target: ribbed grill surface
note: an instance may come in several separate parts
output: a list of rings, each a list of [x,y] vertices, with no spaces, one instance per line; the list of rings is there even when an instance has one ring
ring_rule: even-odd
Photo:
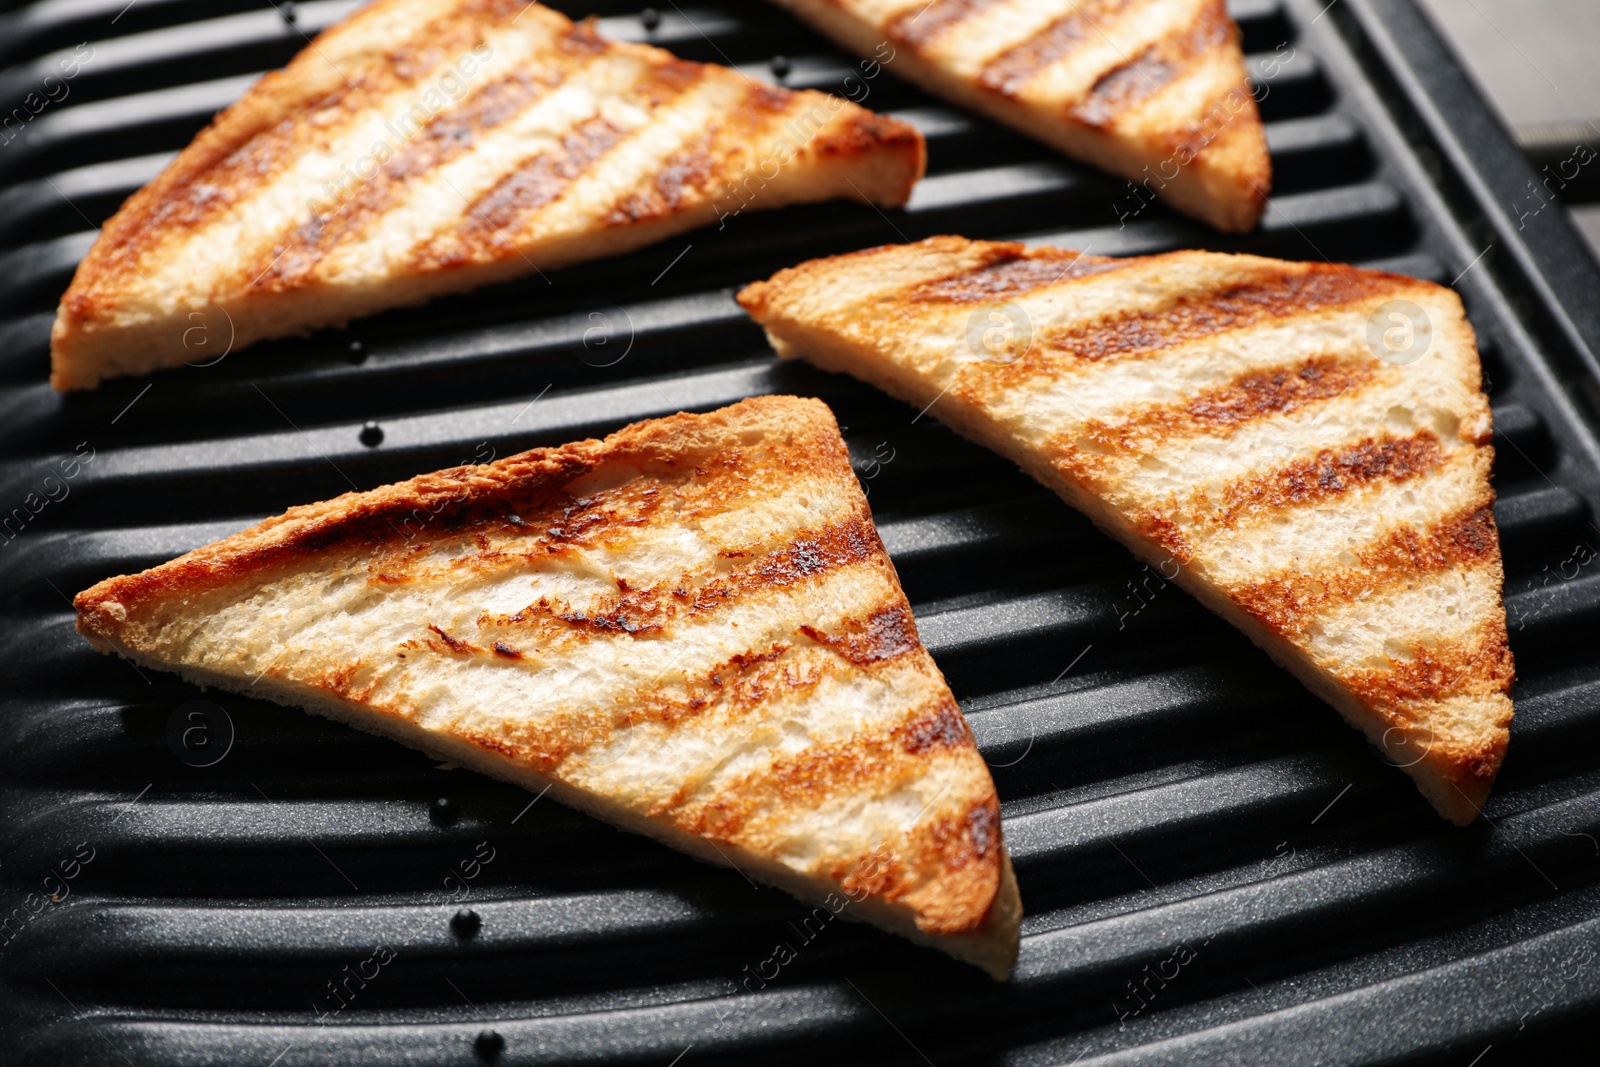
[[[903,213],[842,204],[749,215],[640,253],[433,304],[64,400],[44,385],[52,308],[98,224],[261,71],[281,64],[355,3],[314,0],[284,16],[245,0],[41,0],[0,13],[0,101],[22,101],[85,40],[94,54],[0,151],[0,520],[0,599],[7,620],[0,655],[0,1063],[337,1063],[820,1062],[1033,1064],[1384,1061],[1532,1042],[1524,1034],[1599,1004],[1600,772],[1588,756],[1600,735],[1600,542],[1595,439],[1560,393],[1537,341],[1538,293],[1507,292],[1473,257],[1484,242],[1442,206],[1429,147],[1401,136],[1353,42],[1372,3],[1241,0],[1233,4],[1264,98],[1277,193],[1258,233],[1230,239],[1155,207],[1120,226],[1111,208],[1128,188],[881,75],[863,103],[917,123],[930,138],[930,174]],[[149,566],[296,504],[458,463],[610,431],[629,421],[770,392],[820,396],[836,409],[928,645],[948,677],[994,770],[1026,908],[1022,957],[1010,985],[870,929],[837,923],[808,939],[794,900],[494,782],[287,708],[219,695],[237,738],[214,766],[191,767],[168,744],[194,689],[94,653],[74,632],[68,597],[100,578]],[[1195,246],[1386,267],[1460,286],[1480,335],[1494,408],[1507,609],[1519,674],[1511,755],[1484,820],[1453,831],[1350,730],[1228,627],[1173,588],[1153,592],[1128,554],[1005,463],[862,385],[775,360],[730,293],[802,258],[941,233],[1031,239],[1112,254]],[[764,77],[775,53],[789,57],[788,85],[838,89],[853,63],[772,7],[729,1],[667,4],[650,39],[694,60],[728,62]],[[589,6],[612,36],[646,39],[637,9],[604,0]],[[482,920],[473,937],[450,920],[465,905]]]

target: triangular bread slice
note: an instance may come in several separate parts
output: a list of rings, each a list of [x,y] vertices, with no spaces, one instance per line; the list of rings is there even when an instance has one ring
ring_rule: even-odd
[[[938,94],[1129,180],[1128,192],[1113,206],[1119,220],[1131,219],[1155,196],[1225,231],[1246,231],[1256,226],[1271,187],[1271,165],[1256,99],[1249,84],[1238,29],[1220,0],[780,0],[781,4],[856,53]]]
[[[738,299],[766,329],[777,351],[873,382],[1014,461],[1248,636],[1405,768],[1440,814],[1461,825],[1475,819],[1507,751],[1513,672],[1502,599],[1503,570],[1493,510],[1491,424],[1474,337],[1456,293],[1425,281],[1353,267],[1187,251],[1125,260],[945,237],[807,263],[743,290]]]
[[[763,396],[705,415],[684,414],[632,425],[608,437],[453,469],[299,508],[140,574],[109,579],[77,596],[78,628],[97,648],[188,679],[316,712],[551,796],[598,817],[789,891],[819,909],[807,929],[840,916],[874,923],[1006,977],[1019,949],[1020,899],[1005,848],[994,781],[940,672],[923,645],[830,411],[819,401]]]
[[[284,69],[264,77],[107,222],[60,304],[52,338],[52,385],[61,390],[90,388],[106,377],[184,364],[204,365],[260,339],[298,334],[441,294],[628,251],[749,210],[842,198],[903,205],[924,168],[925,146],[915,128],[822,93],[781,89],[727,68],[683,61],[657,48],[602,39],[593,27],[526,0],[379,0],[322,34]]]

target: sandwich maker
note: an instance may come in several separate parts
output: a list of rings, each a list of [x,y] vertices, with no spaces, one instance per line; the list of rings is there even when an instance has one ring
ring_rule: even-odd
[[[558,5],[603,31],[797,86],[832,90],[917,124],[929,138],[930,174],[900,212],[847,203],[750,212],[646,250],[231,354],[223,337],[200,337],[195,365],[63,397],[46,385],[52,310],[101,223],[223,107],[358,5],[350,0],[41,0],[0,4],[0,979],[0,1065],[711,1064],[854,1062],[954,1065],[1503,1063],[1551,1056],[1600,1005],[1600,526],[1600,274],[1556,204],[1564,169],[1534,173],[1411,0],[1235,0],[1276,170],[1275,196],[1258,231],[1230,237],[1138,199],[1128,185],[858,64],[774,6],[729,0]],[[95,653],[74,631],[70,596],[106,576],[144,569],[299,503],[766,392],[819,396],[834,408],[922,631],[994,771],[1026,912],[1020,961],[1009,983],[864,925],[809,926],[792,898],[511,787],[299,711],[197,688]],[[1493,411],[1507,616],[1518,673],[1510,754],[1482,820],[1453,829],[1363,739],[1240,636],[1005,462],[865,385],[776,359],[731,294],[801,259],[949,233],[1126,254],[1191,247],[1357,263],[1455,285],[1479,334]]]

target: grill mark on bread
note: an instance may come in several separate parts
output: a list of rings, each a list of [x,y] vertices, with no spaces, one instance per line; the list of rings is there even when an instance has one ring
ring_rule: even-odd
[[[600,635],[623,634],[629,637],[661,633],[663,627],[660,623],[652,622],[631,615],[621,608],[610,610],[592,608],[587,612],[570,608],[564,611],[552,611],[553,616],[574,630]]]
[[[896,733],[896,727],[879,732],[860,733],[840,742],[814,744],[791,755],[776,755],[768,766],[722,788],[705,799],[691,802],[681,814],[695,831],[714,837],[737,836],[749,820],[769,812],[776,814],[789,807],[810,808],[827,799],[844,794],[891,793],[921,775],[934,746],[911,751],[912,735]],[[981,760],[975,749],[953,743],[943,747],[939,758]],[[904,724],[918,722],[939,713],[937,705],[949,698],[940,695],[932,707],[911,710]]]
[[[468,642],[457,639],[437,625],[429,624],[427,628],[434,633],[451,653],[458,654],[482,653],[484,650]]]
[[[597,597],[580,608],[548,596],[540,596],[514,613],[482,614],[477,623],[487,646],[504,639],[546,649],[568,640],[655,638],[675,623],[703,620],[725,612],[745,598],[825,580],[840,570],[865,565],[879,566],[888,559],[867,517],[856,515],[816,530],[799,533],[788,542],[730,571],[713,563],[647,587],[628,585],[613,594]],[[832,635],[809,625],[800,627],[812,640],[828,647],[857,666],[869,666],[920,648],[908,607],[888,605],[866,619],[847,622],[843,631]],[[499,553],[493,565],[500,567],[518,559],[539,560],[539,553]],[[448,646],[452,652],[475,651],[487,655],[484,648],[457,642]],[[441,571],[432,584],[446,587],[454,576]]]
[[[599,114],[583,121],[560,138],[560,147],[542,152],[520,163],[468,205],[456,227],[424,243],[412,258],[418,269],[445,269],[506,256],[509,242],[543,209],[561,199],[606,156],[644,128],[626,128]],[[707,67],[670,59],[652,63],[628,94],[653,114],[661,107],[684,96],[705,78]],[[626,221],[614,208],[602,218],[608,225]]]
[[[591,165],[632,133],[601,117],[592,117],[562,136],[559,148],[545,151],[520,164],[467,206],[459,223],[440,239],[428,242],[413,258],[418,269],[445,269],[500,254],[523,220],[559,198]]]
[[[808,534],[791,542],[783,551],[770,554],[750,570],[753,586],[770,588],[788,585],[844,565],[863,561],[883,554],[882,544],[869,520],[862,515],[829,527],[815,534]]]
[[[869,854],[834,864],[828,873],[853,895],[863,892],[885,899],[910,904],[916,908],[918,929],[932,935],[949,935],[967,932],[982,921],[983,912],[969,902],[991,902],[998,887],[998,861],[1001,849],[999,801],[992,793],[966,801],[960,807],[923,822],[896,841],[885,843]]]
[[[1369,544],[1346,550],[1357,560],[1352,564],[1329,562],[1312,567],[1297,567],[1228,588],[1229,596],[1273,632],[1294,637],[1304,633],[1308,625],[1328,609],[1385,591],[1421,575],[1475,568],[1499,563],[1500,550],[1491,497],[1419,529],[1408,524],[1398,525]]]
[[[295,566],[320,553],[362,552],[367,580],[378,585],[458,582],[462,571],[497,571],[514,559],[537,566],[576,547],[603,547],[635,539],[664,505],[666,492],[699,475],[692,471],[640,477],[612,489],[574,497],[565,487],[583,468],[580,460],[555,449],[509,457],[495,465],[548,466],[541,476],[497,491],[472,484],[473,467],[427,477],[444,483],[422,497],[378,505],[354,505],[332,520],[310,522],[245,558],[223,561],[187,557],[118,582],[117,598],[131,608],[151,598],[189,588],[265,577],[280,568]],[[882,556],[881,543],[864,512],[840,522],[798,534],[782,547],[735,571],[686,572],[673,581],[646,588],[626,588],[594,609],[613,619],[618,612],[654,624],[662,619],[716,611],[729,598],[794,582]],[[699,499],[677,502],[679,517],[739,504],[763,490],[759,465],[734,448],[718,458],[715,472],[729,477],[727,491],[714,484]],[[454,556],[443,566],[427,567],[417,561],[444,540],[466,542],[491,537],[499,548]],[[520,621],[566,609],[534,606]],[[669,600],[672,613],[653,606]],[[516,538],[516,550],[505,544]]]
[[[139,192],[106,224],[97,243],[96,259],[107,274],[99,282],[109,288],[117,277],[137,275],[140,258],[173,238],[174,233],[194,234],[285,171],[321,139],[335,135],[360,118],[365,108],[408,85],[416,85],[476,41],[476,27],[451,24],[445,15],[387,50],[368,52],[353,68],[346,65],[328,90],[313,100],[302,102],[293,113],[262,115],[265,124],[241,131],[230,140],[221,140],[221,125],[214,121],[196,142],[205,152],[185,166],[167,171]],[[94,293],[68,292],[66,301],[75,313],[87,317],[93,311]],[[307,115],[320,116],[336,111],[341,113],[338,123],[307,122]],[[279,82],[295,76],[288,69],[265,76]]]
[[[183,557],[164,566],[119,579],[114,594],[109,590],[105,592],[130,609],[152,600],[189,590],[256,580],[260,581],[280,569],[300,564],[326,551],[364,547],[381,552],[386,547],[412,547],[403,538],[403,527],[419,516],[446,529],[460,524],[466,511],[481,504],[470,490],[462,486],[460,499],[448,491],[421,493],[411,499],[356,503],[341,513],[295,525],[287,536],[276,538],[255,548],[250,555],[213,558],[202,553]],[[380,557],[373,563],[373,576],[381,580],[385,575]]]
[[[920,135],[905,123],[874,113],[864,113],[859,121],[846,124],[832,124],[817,133],[809,143],[809,149],[820,159],[849,159],[858,157],[876,148],[892,148],[903,154],[918,155],[922,152]]]
[[[1353,552],[1375,544],[1397,527],[1425,528],[1443,518],[1469,510],[1494,498],[1486,486],[1493,459],[1473,450],[1461,449],[1446,453],[1444,465],[1416,480],[1382,481],[1364,484],[1333,500],[1317,503],[1300,513],[1257,512],[1227,528],[1210,525],[1207,511],[1193,517],[1179,515],[1194,528],[1196,541],[1203,545],[1208,579],[1223,590],[1265,577],[1293,562],[1313,566],[1354,563]]]
[[[765,184],[772,176],[758,173],[755,160],[739,175],[717,174],[718,151],[726,152],[736,145],[757,141],[759,134],[794,106],[798,96],[792,91],[759,83],[749,83],[739,104],[728,109],[718,125],[691,139],[663,162],[647,187],[626,191],[612,208],[606,220],[611,225],[629,224],[667,217],[710,198],[719,177],[733,187],[744,188],[753,179]]]
[[[605,118],[588,119],[563,137],[560,150],[542,154],[523,164],[472,204],[457,231],[468,240],[483,240],[487,231],[498,231],[513,227],[520,217],[532,213],[558,198],[584,170],[622,140],[628,132]]]
[[[264,265],[248,288],[252,290],[283,291],[302,285],[334,249],[360,239],[381,224],[385,214],[399,203],[408,187],[440,166],[473,150],[476,136],[500,126],[559,85],[565,73],[537,81],[528,75],[489,84],[464,102],[459,109],[437,113],[412,141],[362,185],[352,197],[325,214],[318,214],[287,233],[277,246],[264,252]]]
[[[950,29],[971,18],[978,17],[986,10],[1003,2],[1003,0],[931,0],[892,17],[885,26],[885,33],[892,40],[919,50]]]
[[[1130,524],[1139,537],[1160,546],[1169,558],[1182,566],[1189,566],[1197,557],[1197,549],[1179,525],[1166,515],[1155,511],[1149,511],[1134,517]]]
[[[647,187],[625,193],[607,215],[607,225],[626,225],[666,217],[683,210],[702,196],[716,174],[713,134],[708,131],[677,152],[665,162]]]
[[[1166,306],[1102,317],[1057,330],[1043,331],[1036,349],[1042,356],[1029,356],[1009,365],[996,365],[988,373],[1009,379],[1034,375],[1047,358],[1051,367],[1061,355],[1094,362],[1138,357],[1269,323],[1303,318],[1312,313],[1350,306],[1415,285],[1411,280],[1365,271],[1341,270],[1320,265],[1284,264],[1280,267],[1261,267],[1249,278],[1228,280],[1216,288],[1180,293]]]
[[[368,571],[374,578],[407,581],[429,576],[411,559],[444,538],[459,538],[485,532],[500,536],[539,537],[525,554],[536,561],[562,552],[565,546],[602,546],[618,532],[638,528],[663,504],[663,490],[686,480],[689,472],[659,471],[610,490],[574,497],[566,485],[591,469],[585,455],[586,441],[562,448],[532,450],[484,466],[448,469],[412,480],[406,494],[367,495],[323,516],[314,508],[292,508],[283,519],[272,521],[288,530],[255,547],[248,556],[214,557],[202,550],[156,568],[117,580],[115,598],[130,609],[162,595],[250,580],[262,581],[280,568],[297,566],[324,552],[361,552],[369,557]],[[753,483],[742,451],[730,450],[720,458],[720,469],[740,477],[737,497],[741,499]],[[706,495],[705,506],[720,507],[736,494],[713,490]],[[451,568],[477,567],[479,556],[452,559]],[[640,461],[636,456],[618,455],[618,462]]]
[[[946,866],[957,870],[973,864],[992,862],[997,855],[1001,839],[1001,815],[998,798],[992,794],[972,802],[962,811],[935,821],[929,828],[945,861]]]
[[[917,650],[920,645],[909,608],[903,605],[891,605],[878,610],[865,620],[853,620],[845,624],[842,633],[829,634],[809,625],[801,625],[800,631],[814,641],[827,647],[856,666],[867,666],[886,661]]]
[[[664,675],[653,687],[632,692],[619,709],[585,706],[565,708],[517,723],[514,735],[499,739],[499,751],[546,774],[561,774],[564,767],[581,772],[586,756],[603,749],[628,732],[653,725],[674,732],[693,728],[697,723],[719,716],[731,723],[743,721],[782,698],[804,698],[827,679],[845,679],[856,673],[841,663],[830,664],[818,657],[807,658],[790,644],[779,642],[762,649],[751,649],[731,657],[694,677]],[[683,805],[686,789],[652,809],[651,815],[663,814]],[[455,731],[471,739],[470,731]]]
[[[815,744],[792,755],[777,756],[766,766],[666,815],[681,827],[700,836],[737,845],[749,837],[764,837],[773,826],[788,825],[797,811],[812,811],[828,800],[843,795],[884,797],[901,791],[928,773],[929,764],[977,768],[983,762],[973,746],[908,751],[906,735],[892,731],[855,736],[843,742]],[[998,803],[991,786],[985,784],[976,794],[944,798],[941,814],[920,821],[901,842],[889,843],[890,862],[878,864],[871,874],[852,870],[860,857],[833,862],[830,874],[842,880],[859,879],[855,884],[884,900],[899,901],[936,878],[961,877],[963,868],[977,868],[978,877],[995,877],[1000,841]],[[949,914],[933,919],[942,933],[969,929],[980,921],[993,897],[992,885],[987,894],[968,894]],[[913,710],[907,720],[920,721],[938,712],[934,707]]]
[[[1368,384],[1380,374],[1378,365],[1372,359],[1319,355],[1303,361],[1295,367],[1249,372],[1220,388],[1206,391],[1183,405],[1176,427],[1217,430],[1229,428],[1266,417],[1293,412],[1313,402],[1339,396]]]
[[[1100,39],[1106,27],[1113,24],[1128,9],[1142,0],[1088,0],[1084,4],[1045,27],[1028,40],[1016,44],[988,62],[978,76],[978,82],[982,87],[1010,96],[1016,95],[1042,71],[1069,58],[1087,42]]]
[[[1091,277],[1137,264],[1138,259],[1112,259],[1063,250],[1032,253],[1020,244],[1008,244],[988,251],[980,264],[962,272],[920,283],[892,298],[910,303],[981,303],[1016,298],[1062,282]]]
[[[259,132],[219,158],[203,162],[173,177],[157,197],[154,191],[161,178],[148,187],[151,202],[145,210],[114,218],[102,231],[100,251],[112,276],[135,275],[140,258],[177,233],[193,234],[256,191],[263,177],[268,180],[288,169],[305,149],[306,130],[303,115],[285,116],[265,132]],[[342,84],[306,106],[307,113],[318,114],[341,108],[354,116],[369,96]]]
[[[1046,447],[1058,456],[1059,468],[1088,481],[1110,460],[1133,451],[1154,453],[1175,441],[1203,434],[1225,436],[1248,424],[1296,412],[1312,404],[1349,394],[1356,396],[1382,376],[1384,365],[1366,355],[1353,357],[1323,354],[1306,358],[1295,365],[1247,372],[1216,388],[1206,390],[1191,398],[1165,404],[1148,405],[1122,421],[1092,420],[1073,433],[1055,438]]]
[[[652,687],[635,690],[620,710],[588,706],[564,708],[517,723],[514,735],[498,739],[496,750],[545,774],[559,774],[568,763],[581,771],[585,756],[603,749],[628,732],[653,724],[674,733],[718,716],[728,724],[744,721],[782,700],[804,698],[828,680],[846,682],[864,674],[888,677],[903,670],[903,665],[881,663],[858,666],[809,646],[777,641],[763,648],[752,647],[694,675],[665,673]],[[944,712],[934,709],[912,717],[888,732],[910,755],[960,748],[964,745],[955,727],[939,717]],[[651,810],[658,816],[683,806],[688,788]],[[441,642],[432,640],[406,646],[442,653]],[[925,651],[918,650],[924,661],[911,667],[919,672],[933,667]],[[356,693],[330,685],[323,686],[338,695],[361,699]],[[451,728],[463,737],[474,739],[472,732]]]
[[[704,678],[697,681],[686,680],[686,692],[681,701],[657,692],[644,699],[669,709],[655,718],[671,727],[712,708],[731,708],[743,713],[764,704],[777,692],[794,693],[814,690],[825,674],[819,663],[807,663],[803,654],[789,655],[794,646],[787,642],[774,642],[765,649],[736,653],[706,672]]]
[[[1174,80],[1180,69],[1178,63],[1159,43],[1148,47],[1137,55],[1103,73],[1084,97],[1067,110],[1071,118],[1090,127],[1105,129],[1122,113],[1163,89]]]
[[[694,677],[685,676],[638,695],[640,706],[629,711],[627,724],[656,723],[675,731],[714,716],[730,721],[742,721],[783,699],[807,697],[828,681],[847,682],[865,674],[885,678],[902,674],[903,664],[869,664],[863,669],[803,643],[777,642],[762,650],[754,648],[734,655]],[[614,736],[610,728],[592,728],[583,736],[583,749],[602,747]],[[682,792],[661,811],[684,804]],[[930,662],[923,651],[924,663],[914,664],[911,669],[921,670]]]
[[[1213,0],[1202,7],[1188,31],[1180,35],[1167,37],[1149,46],[1136,55],[1102,74],[1084,97],[1069,109],[1068,114],[1077,121],[1097,129],[1106,129],[1121,115],[1159,93],[1179,77],[1181,73],[1228,40],[1234,31],[1221,0]]]
[[[677,731],[714,716],[741,722],[783,698],[802,698],[814,692],[824,680],[844,677],[845,671],[795,649],[794,645],[780,641],[763,650],[753,649],[734,655],[695,678],[688,678],[639,694],[639,707],[630,712],[627,725],[653,723]],[[614,736],[613,728],[599,728],[584,735],[585,748],[604,747]],[[655,815],[683,806],[687,787],[656,807]]]
[[[1392,658],[1388,668],[1339,672],[1340,680],[1368,704],[1399,710],[1401,718],[1412,718],[1405,714],[1408,707],[1425,706],[1463,696],[1504,696],[1516,678],[1503,615],[1486,620],[1475,635],[1436,644],[1413,643],[1409,660]]]
[[[975,743],[967,723],[953,699],[943,698],[911,719],[894,728],[893,735],[908,753],[916,756],[934,749],[961,748]]]
[[[609,49],[609,42],[598,33],[597,19],[587,18],[575,23],[559,42],[559,47],[564,51],[577,55],[598,56],[606,54]]]
[[[781,699],[806,697],[828,681],[845,682],[863,676],[890,677],[902,674],[905,664],[885,661],[860,665],[829,655],[813,646],[780,641],[763,648],[753,647],[694,675],[659,679],[655,687],[633,693],[634,701],[623,714],[611,714],[580,710],[542,718],[536,729],[530,727],[519,751],[549,770],[557,770],[564,761],[607,746],[623,731],[652,723],[676,732],[715,717],[730,723],[748,720]],[[908,752],[923,752],[945,747],[961,747],[952,728],[929,719],[914,728],[922,733],[904,739]],[[684,790],[655,810],[657,814],[684,805]],[[932,660],[919,648],[921,662],[910,665],[913,670],[930,669]]]
[[[823,577],[835,570],[888,558],[876,533],[866,515],[857,515],[819,530],[798,535],[781,548],[768,553],[749,565],[708,581],[676,583],[669,596],[685,606],[690,616],[702,616],[722,610],[726,603],[739,597],[788,587]],[[623,598],[633,597],[633,592],[621,594]]]
[[[1361,485],[1382,481],[1401,482],[1436,471],[1448,457],[1432,430],[1422,430],[1408,437],[1369,437],[1358,442],[1322,449],[1313,457],[1296,460],[1280,468],[1242,479],[1223,487],[1218,505],[1197,509],[1213,527],[1226,527],[1258,514],[1265,514],[1341,495]]]

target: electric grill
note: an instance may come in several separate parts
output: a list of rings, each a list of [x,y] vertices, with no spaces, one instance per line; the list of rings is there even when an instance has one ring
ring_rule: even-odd
[[[0,129],[0,588],[5,615],[0,671],[0,1062],[23,1064],[446,1064],[847,1062],[993,1064],[1502,1062],[1548,1049],[1600,1003],[1600,771],[1589,756],[1600,736],[1600,527],[1599,272],[1430,27],[1407,0],[1235,0],[1276,166],[1276,194],[1258,232],[1226,237],[1154,205],[1118,222],[1129,187],[881,75],[862,103],[913,121],[929,136],[930,173],[904,212],[843,203],[748,214],[645,251],[214,359],[220,337],[190,367],[62,398],[45,385],[52,309],[100,222],[255,78],[357,5],[341,0],[263,6],[248,0],[35,0],[0,12],[0,101],[18,108]],[[297,503],[769,391],[819,396],[835,408],[928,645],[947,675],[995,774],[1027,913],[1021,959],[1010,984],[863,926],[803,929],[795,900],[496,782],[298,711],[195,688],[94,653],[74,632],[69,596],[100,578],[153,565]],[[1114,255],[1191,247],[1360,263],[1456,285],[1479,333],[1494,412],[1507,613],[1519,675],[1510,757],[1482,820],[1453,830],[1350,729],[1245,641],[1007,464],[864,385],[776,360],[730,294],[800,259],[943,233],[1029,239]],[[566,12],[600,15],[601,31],[801,86],[839,91],[856,64],[774,7],[706,0],[649,11],[601,0]]]

